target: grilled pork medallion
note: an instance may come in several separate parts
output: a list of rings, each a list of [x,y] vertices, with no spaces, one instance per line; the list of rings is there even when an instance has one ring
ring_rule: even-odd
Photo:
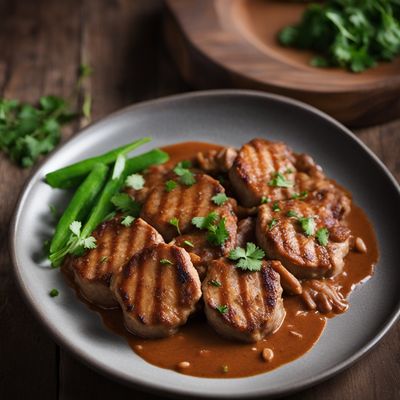
[[[202,286],[206,314],[208,321],[218,333],[226,337],[248,342],[254,342],[262,339],[279,328],[285,316],[285,311],[282,296],[282,289],[279,276],[271,267],[271,263],[279,261],[263,261],[261,271],[251,272],[241,270],[228,260],[221,258],[210,263],[207,274]]]
[[[115,275],[112,281],[111,287],[122,309],[125,323],[128,330],[139,336],[147,338],[157,338],[169,336],[177,332],[178,328],[186,322],[189,315],[195,311],[195,307],[201,296],[201,286],[198,274],[191,261],[189,254],[183,249],[177,246],[160,243],[142,251],[134,256],[124,267],[119,274]]]
[[[236,217],[233,212],[230,202],[226,202],[218,207],[212,200],[215,195],[225,193],[224,189],[219,182],[206,174],[199,173],[194,175],[195,182],[191,186],[179,183],[169,192],[164,182],[157,185],[151,189],[143,206],[141,213],[141,217],[159,231],[167,242],[179,235],[197,231],[196,227],[192,223],[192,219],[199,216],[204,217],[212,212],[216,212],[220,218],[225,218],[225,224],[226,228],[229,233],[229,239],[222,245],[228,249],[234,247],[236,243]],[[171,223],[172,219],[176,222],[175,226]]]
[[[128,227],[121,224],[122,217],[116,217],[113,219],[103,223],[93,232],[97,245],[95,249],[88,250],[83,256],[75,257],[70,263],[69,267],[80,290],[85,297],[91,302],[99,306],[107,308],[116,307],[118,304],[109,288],[111,278],[134,255],[139,252],[144,248],[153,244],[163,242],[161,235],[152,227],[140,218],[137,219]]]
[[[256,229],[257,242],[267,253],[270,258],[280,260],[285,267],[298,278],[319,278],[337,275],[342,271],[344,264],[344,257],[349,253],[349,244],[350,232],[348,228],[338,222],[333,216],[329,209],[314,203],[298,200],[291,200],[266,204],[259,207]]]
[[[260,204],[263,197],[269,197],[275,200],[289,198],[296,189],[293,185],[292,181],[296,171],[294,155],[284,143],[276,142],[271,142],[260,139],[255,139],[242,146],[229,172],[229,178],[242,205],[249,207],[256,206]],[[277,179],[278,172],[287,181],[286,186],[278,185],[274,185],[272,180]]]

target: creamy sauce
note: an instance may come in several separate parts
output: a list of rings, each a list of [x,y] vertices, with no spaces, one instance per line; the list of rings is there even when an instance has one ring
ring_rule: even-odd
[[[150,363],[160,367],[177,370],[177,365],[183,361],[189,362],[190,366],[181,372],[192,376],[215,378],[228,378],[249,376],[269,371],[298,358],[310,350],[322,334],[328,317],[334,317],[335,314],[324,315],[314,311],[308,311],[300,298],[295,296],[283,299],[287,315],[279,330],[265,339],[255,344],[249,344],[228,340],[217,335],[207,323],[202,313],[193,316],[177,334],[168,338],[152,340],[138,338],[128,332],[124,326],[120,310],[104,310],[85,302],[93,310],[99,313],[106,327],[126,339],[130,347],[141,357]],[[355,237],[360,236],[364,241],[368,250],[366,254],[351,252],[346,258],[344,270],[339,276],[331,279],[344,296],[348,296],[356,284],[366,280],[373,274],[373,269],[378,259],[377,241],[372,227],[363,211],[353,204],[347,223]],[[180,160],[192,158],[197,152],[220,148],[219,146],[198,142],[187,142],[163,148],[170,154],[171,160],[167,163],[172,166]],[[261,355],[264,348],[273,350],[274,356],[270,362],[264,361]]]

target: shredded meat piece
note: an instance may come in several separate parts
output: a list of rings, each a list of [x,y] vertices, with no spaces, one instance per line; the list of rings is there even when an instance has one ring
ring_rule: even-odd
[[[211,150],[207,152],[199,152],[196,157],[196,161],[199,167],[204,171],[211,174],[225,173],[230,169],[237,155],[237,151],[231,147],[226,147],[218,151],[216,150]]]
[[[313,279],[302,282],[303,290],[300,296],[309,310],[317,310],[324,314],[332,312],[337,314],[345,312],[349,306],[347,301],[340,292],[337,286],[335,286],[330,280],[319,280]]]

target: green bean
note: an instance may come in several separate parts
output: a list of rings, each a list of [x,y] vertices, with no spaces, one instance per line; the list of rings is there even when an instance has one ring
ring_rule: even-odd
[[[126,154],[132,151],[138,147],[150,141],[150,138],[141,138],[127,145],[125,145],[98,156],[86,159],[55,171],[48,173],[45,178],[46,182],[52,187],[66,189],[77,186],[92,169],[95,164],[99,162],[105,164],[109,164],[115,161],[119,154]]]
[[[58,222],[54,235],[51,242],[50,249],[51,254],[56,252],[66,245],[71,233],[69,229],[70,224],[75,220],[81,220],[85,218],[90,209],[93,205],[94,200],[102,188],[107,177],[108,167],[102,163],[97,163],[75,193],[66,209]]]
[[[169,160],[169,155],[165,152],[157,148],[150,151],[137,156],[131,158],[126,161],[125,173],[127,176],[141,171],[147,168],[152,165],[162,164]]]
[[[91,235],[96,228],[105,218],[112,210],[113,206],[111,202],[111,198],[120,190],[124,182],[126,174],[125,175],[126,162],[124,165],[119,174],[115,177],[115,173],[120,164],[117,168],[120,160],[118,157],[116,163],[115,161],[114,171],[105,185],[95,205],[90,214],[88,219],[81,232],[81,237],[85,238]]]

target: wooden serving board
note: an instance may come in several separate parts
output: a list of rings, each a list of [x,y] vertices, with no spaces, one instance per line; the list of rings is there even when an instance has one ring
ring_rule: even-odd
[[[165,26],[165,35],[167,44],[184,78],[192,85],[199,88],[212,88],[231,87],[263,90],[289,96],[316,106],[346,124],[353,126],[362,126],[376,124],[400,116],[400,57],[391,63],[380,63],[377,67],[358,74],[335,68],[323,69],[312,67],[308,65],[313,53],[281,47],[277,42],[276,36],[280,29],[299,20],[306,4],[283,1],[258,0],[166,0],[168,11]]]

